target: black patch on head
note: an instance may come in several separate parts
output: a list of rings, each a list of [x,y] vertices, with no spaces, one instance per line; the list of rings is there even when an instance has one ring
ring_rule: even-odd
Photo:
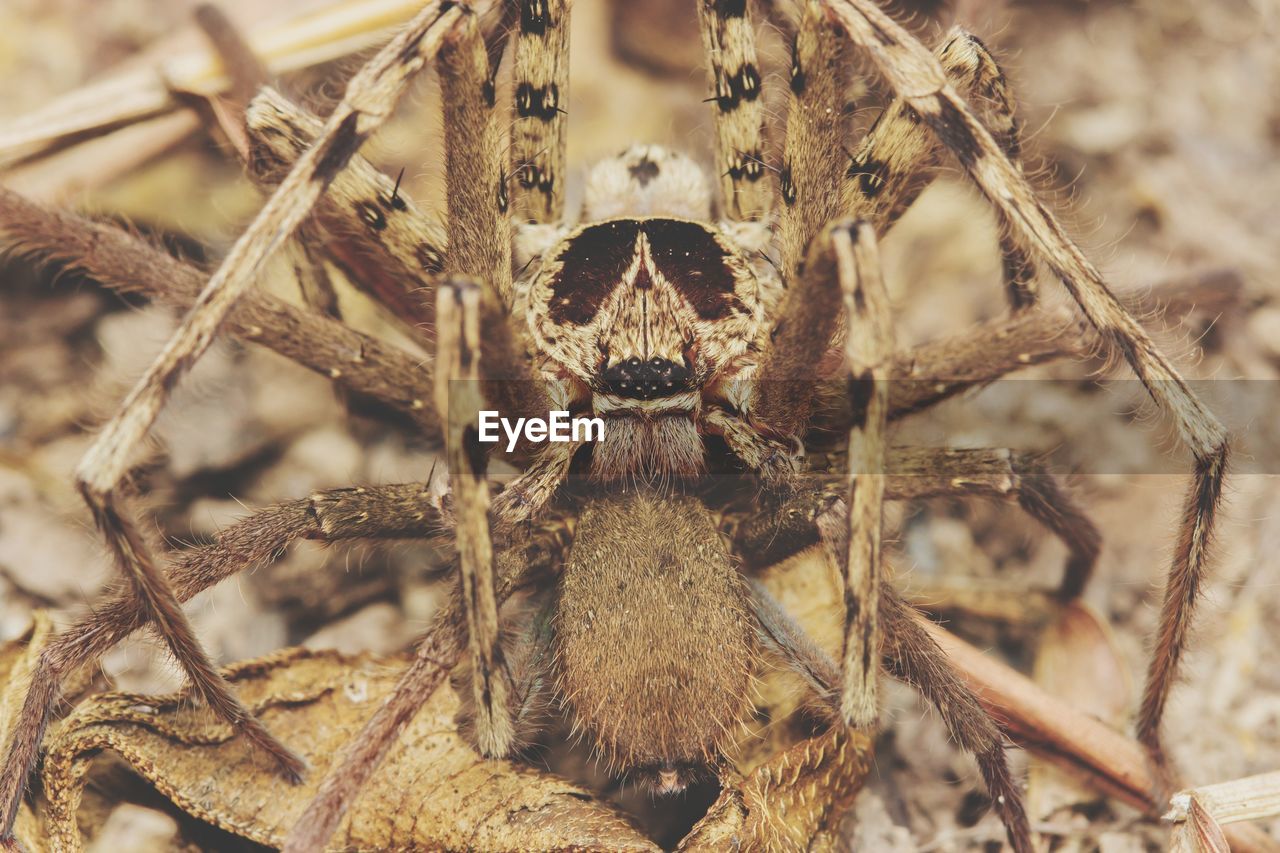
[[[354,111],[345,117],[318,157],[315,169],[315,180],[327,186],[346,165],[358,150],[366,138],[366,134],[361,133],[358,129],[359,111]]]
[[[547,0],[521,0],[521,14],[520,29],[522,34],[529,35],[543,35],[551,24]]]
[[[650,242],[650,253],[656,269],[682,294],[702,319],[718,319],[726,317],[735,309],[746,311],[735,291],[735,279],[725,250],[705,227],[692,222],[654,218],[643,223]]]
[[[923,117],[945,145],[951,150],[966,169],[971,169],[981,155],[980,148],[967,123],[963,114],[950,102],[938,96],[937,101],[937,113],[927,113]]]
[[[745,16],[746,12],[746,0],[716,0],[715,5],[715,11],[718,16],[722,18],[740,18]]]
[[[498,208],[501,213],[507,213],[509,205],[509,200],[506,174],[501,174],[498,181],[496,199]]]
[[[544,87],[536,87],[527,82],[521,82],[516,86],[515,101],[518,115],[526,118],[535,117],[547,123],[555,118],[559,111],[559,93],[557,84],[551,83]]]
[[[490,75],[482,85],[482,96],[487,106],[493,108],[496,104],[496,83],[494,78]]]
[[[360,219],[375,232],[382,232],[387,226],[387,220],[379,205],[371,201],[361,201],[356,206],[356,211]]]
[[[794,205],[797,199],[797,193],[793,181],[790,163],[785,163],[780,173],[780,190],[784,203],[788,206]]]
[[[611,221],[588,227],[572,238],[556,260],[562,265],[550,282],[552,294],[549,306],[549,318],[556,323],[585,324],[594,317],[603,301],[622,278],[632,261],[640,223],[629,219]]]
[[[858,180],[861,193],[868,198],[873,198],[879,194],[885,185],[888,172],[888,166],[885,162],[872,159],[863,163],[853,160],[845,175],[849,178]]]
[[[628,168],[629,173],[633,179],[642,187],[646,186],[655,178],[660,174],[660,167],[646,156]]]
[[[443,258],[440,250],[428,243],[422,242],[416,246],[415,251],[416,258],[422,270],[429,273],[440,273],[443,269]]]

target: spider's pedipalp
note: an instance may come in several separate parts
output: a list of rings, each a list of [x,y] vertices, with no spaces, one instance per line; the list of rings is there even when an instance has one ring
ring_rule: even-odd
[[[712,199],[705,172],[687,155],[662,146],[637,144],[632,146],[615,157],[604,159],[592,167],[586,182],[583,205],[583,217],[585,221],[605,220],[622,216],[666,216],[702,221],[711,220]]]
[[[529,222],[559,224],[564,212],[564,187],[566,176],[566,104],[568,100],[568,67],[570,0],[515,0],[519,6],[519,20],[514,35],[513,67],[515,110],[511,134],[511,175],[514,180],[511,203],[515,218]]]
[[[1228,431],[1189,388],[1176,369],[1111,292],[1097,269],[1066,235],[1061,225],[1031,190],[1024,177],[954,89],[933,57],[908,33],[869,0],[823,0],[856,43],[866,50],[894,89],[946,145],[1022,242],[1034,249],[1064,285],[1110,353],[1124,358],[1160,409],[1172,418],[1178,433],[1195,458],[1193,479],[1186,498],[1172,564],[1169,570],[1155,648],[1148,672],[1137,728],[1139,739],[1163,762],[1159,731],[1161,717],[1174,681],[1207,562],[1229,456]]]
[[[716,168],[719,175],[724,217],[731,220],[751,220],[764,218],[770,210],[771,195],[766,178],[764,155],[764,103],[762,78],[756,52],[755,35],[748,4],[742,0],[697,0],[703,47],[708,63],[708,74],[715,114],[716,140]]]

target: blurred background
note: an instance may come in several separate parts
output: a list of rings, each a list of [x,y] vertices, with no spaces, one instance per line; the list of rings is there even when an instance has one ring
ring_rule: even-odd
[[[929,45],[957,23],[981,35],[1010,76],[1026,135],[1027,171],[1117,290],[1159,298],[1161,284],[1216,270],[1240,285],[1224,308],[1150,319],[1162,343],[1194,379],[1257,379],[1252,392],[1267,401],[1280,364],[1280,98],[1280,7],[1272,0],[1085,2],[902,2],[894,8]],[[0,15],[0,182],[35,198],[125,224],[199,263],[214,264],[262,202],[226,146],[191,109],[171,110],[155,69],[179,81],[203,79],[183,57],[206,50],[186,0],[5,0]],[[1087,593],[1088,631],[952,613],[952,628],[1115,726],[1126,727],[1134,708],[1185,479],[1186,455],[1142,402],[1127,372],[1078,359],[1025,372],[1046,381],[1043,394],[971,394],[900,430],[896,440],[1008,445],[1047,456],[1104,532],[1104,555]],[[172,311],[107,292],[93,282],[11,255],[0,270],[0,640],[20,635],[35,607],[70,615],[93,600],[111,579],[110,567],[72,483],[72,470],[92,436],[175,327]],[[140,479],[150,518],[175,549],[205,539],[252,508],[333,486],[426,479],[436,457],[400,425],[344,407],[326,381],[268,352],[223,341],[206,354],[162,417]],[[1260,459],[1275,443],[1270,419],[1242,409],[1219,412],[1246,444],[1220,525],[1219,554],[1167,724],[1167,742],[1188,783],[1204,784],[1280,768],[1280,484]],[[416,545],[322,550],[303,542],[271,570],[235,579],[202,595],[188,608],[215,658],[230,663],[292,644],[387,652],[406,648],[442,599],[441,556]],[[711,117],[693,0],[578,0],[572,24],[569,123],[570,200],[590,164],[635,142],[666,143],[711,164]],[[948,851],[999,845],[1002,835],[971,765],[910,690],[889,690],[874,779],[860,798],[848,832],[861,849]],[[963,330],[1004,310],[993,218],[953,165],[885,239],[886,274],[904,347]],[[899,583],[923,591],[996,579],[1052,587],[1063,560],[1060,545],[1009,505],[931,500],[890,510]],[[307,53],[281,85],[319,111],[333,103],[364,50],[413,11],[413,3],[227,0],[220,6],[247,36],[294,33],[318,8],[349,12],[353,20],[335,57]],[[1018,754],[1017,767],[1029,771],[1031,816],[1056,849],[1118,852],[1162,848],[1164,829]],[[443,203],[438,88],[428,77],[365,152],[426,205]],[[104,672],[121,690],[170,690],[180,682],[153,643],[133,639],[104,659]],[[163,811],[123,804],[96,842],[100,849],[169,849],[176,825]],[[786,66],[779,36],[764,29],[774,146],[780,145]],[[356,292],[342,289],[343,313],[355,325],[420,350]],[[261,285],[296,299],[292,278],[279,268]],[[36,132],[66,120],[74,138],[50,145]],[[70,110],[57,97],[120,79],[120,88],[91,90]],[[106,135],[77,128],[99,114],[120,128]],[[1087,665],[1054,666],[1064,646]],[[876,114],[875,81],[858,120]],[[1061,300],[1061,287],[1044,278],[1049,300]]]

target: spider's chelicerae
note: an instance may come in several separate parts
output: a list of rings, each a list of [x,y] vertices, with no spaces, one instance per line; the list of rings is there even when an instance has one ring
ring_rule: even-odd
[[[0,190],[5,230],[21,246],[48,251],[119,287],[191,304],[181,327],[82,460],[77,483],[129,584],[126,592],[59,636],[41,655],[0,775],[1,838],[8,835],[62,676],[149,621],[170,647],[200,698],[295,777],[303,765],[241,705],[198,644],[178,601],[241,569],[269,559],[293,539],[453,536],[461,581],[394,691],[335,767],[288,841],[289,850],[319,849],[412,712],[454,671],[469,702],[463,724],[483,756],[510,756],[535,737],[546,707],[559,707],[613,771],[670,793],[723,767],[728,736],[748,713],[753,675],[765,656],[799,673],[835,726],[874,727],[880,668],[915,684],[937,708],[959,744],[974,755],[1015,850],[1031,850],[1031,832],[1005,758],[1002,735],[881,571],[881,501],[943,493],[993,494],[1011,482],[1018,502],[1065,540],[1071,553],[1060,596],[1078,595],[1098,550],[1096,530],[1035,465],[1005,451],[885,450],[886,422],[1025,363],[1017,336],[951,348],[947,371],[961,380],[889,387],[912,364],[939,363],[921,351],[897,358],[875,243],[925,187],[948,151],[992,203],[1006,232],[1001,244],[1011,309],[1023,318],[1036,312],[1036,264],[1060,278],[1108,350],[1126,359],[1196,458],[1137,729],[1159,762],[1159,723],[1189,625],[1226,466],[1225,434],[1029,188],[1018,164],[1018,131],[1003,75],[978,39],[955,31],[932,54],[869,0],[798,0],[795,10],[766,10],[793,41],[782,162],[765,166],[765,114],[750,11],[745,0],[699,0],[717,134],[716,189],[685,155],[641,145],[595,167],[573,220],[564,217],[568,2],[521,0],[498,7],[489,27],[471,7],[433,1],[350,81],[344,98],[323,123],[267,88],[247,108],[250,172],[276,189],[208,282],[176,260],[148,254],[121,231],[47,211]],[[134,455],[172,389],[224,325],[398,409],[446,444],[452,491],[443,497],[424,484],[337,490],[259,512],[163,573],[120,492]],[[309,248],[365,272],[363,284],[391,307],[435,324],[436,360],[429,368],[318,313],[294,308],[250,289],[266,258],[297,234],[310,239],[318,223],[337,237]],[[413,75],[432,60],[440,66],[446,125],[447,218],[433,219],[357,154],[362,143],[384,122]],[[837,660],[816,648],[751,573],[816,542],[824,545],[843,592],[843,640]],[[482,407],[529,419],[557,409],[606,419],[604,440],[521,446],[522,473],[491,500],[475,424]],[[851,154],[845,142],[853,51],[864,50],[896,95]],[[835,426],[848,475],[812,484],[809,459]],[[509,140],[495,82],[507,32],[511,33],[514,117]],[[752,500],[729,494],[708,475],[730,471],[748,479]],[[534,601],[533,616],[504,626],[513,592]],[[423,318],[407,293],[435,287],[435,315]]]

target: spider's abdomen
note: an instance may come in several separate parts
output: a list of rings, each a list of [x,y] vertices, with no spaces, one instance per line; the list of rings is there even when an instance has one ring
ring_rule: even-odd
[[[556,689],[576,725],[585,732],[612,771],[653,783],[659,791],[677,791],[716,758],[748,710],[755,651],[743,580],[732,564],[729,552],[704,505],[693,499],[645,493],[611,495],[592,502],[583,510],[561,583],[555,626]]]

